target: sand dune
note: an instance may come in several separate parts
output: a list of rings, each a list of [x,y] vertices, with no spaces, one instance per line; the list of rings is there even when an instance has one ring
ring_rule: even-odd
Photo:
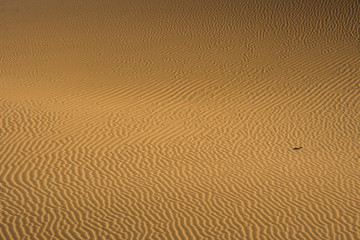
[[[57,0],[15,1],[5,0],[0,2],[0,181],[1,200],[0,239],[360,239],[360,193],[359,189],[360,131],[360,52],[358,24],[360,20],[360,6],[358,1],[259,1],[189,1],[185,0],[119,1],[111,0],[97,1]]]

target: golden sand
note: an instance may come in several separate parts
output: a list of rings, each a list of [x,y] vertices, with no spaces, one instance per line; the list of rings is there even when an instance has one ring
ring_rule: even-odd
[[[359,39],[360,5],[357,0],[321,1],[298,0],[294,1],[166,0],[2,0],[0,4],[0,190],[1,198],[0,239],[285,239],[337,239],[360,240],[360,45]]]

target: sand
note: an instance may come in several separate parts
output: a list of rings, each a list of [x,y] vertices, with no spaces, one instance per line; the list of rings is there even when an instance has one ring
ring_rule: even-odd
[[[314,1],[304,0],[290,1],[254,0],[250,1],[130,0],[2,0],[0,4],[0,186],[1,199],[0,239],[294,239],[360,239],[360,44],[359,40],[360,4],[355,0]]]

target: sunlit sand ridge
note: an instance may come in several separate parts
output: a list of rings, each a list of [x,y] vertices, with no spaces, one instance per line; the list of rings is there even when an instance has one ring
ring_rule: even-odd
[[[358,1],[259,1],[121,0],[84,1],[72,0],[5,0],[0,2],[0,184],[1,198],[0,239],[352,239],[360,239],[360,187],[360,50],[359,35],[360,9]]]

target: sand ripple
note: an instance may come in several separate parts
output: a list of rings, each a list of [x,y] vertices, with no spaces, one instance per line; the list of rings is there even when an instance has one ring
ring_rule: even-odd
[[[6,1],[0,2],[0,184],[1,199],[0,239],[360,239],[360,193],[359,189],[360,131],[360,68],[358,27],[360,8],[358,1],[297,1],[292,3],[272,1],[169,1],[155,0],[147,2],[106,0],[102,1]]]

